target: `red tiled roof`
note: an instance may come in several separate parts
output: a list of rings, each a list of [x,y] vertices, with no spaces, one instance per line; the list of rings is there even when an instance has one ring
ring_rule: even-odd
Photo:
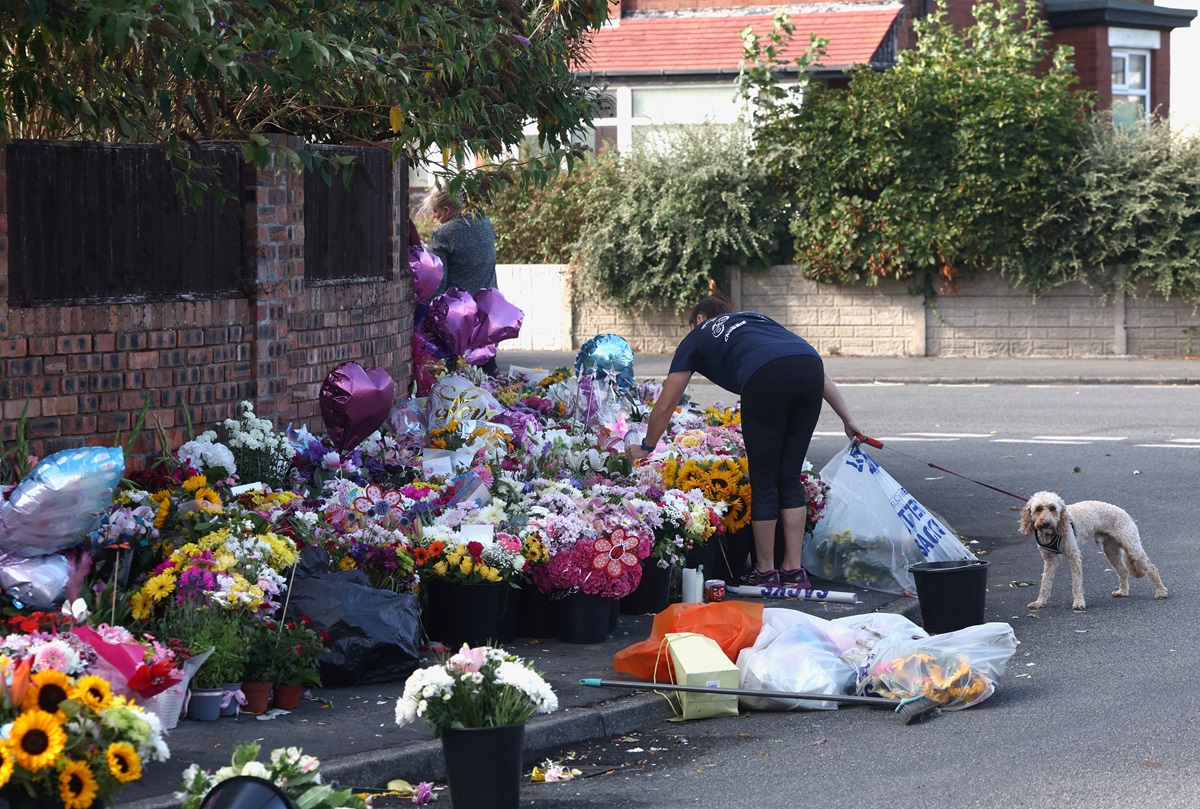
[[[738,32],[749,26],[762,38],[771,31],[773,15],[697,16],[686,17],[623,18],[618,25],[605,27],[595,34],[586,62],[579,66],[579,70],[618,74],[652,71],[703,71],[738,68],[742,58],[742,42]],[[839,67],[869,62],[899,12],[899,7],[872,7],[868,9],[801,13],[793,13],[790,18],[795,27],[790,54],[792,58],[803,53],[813,32],[829,41],[820,64],[827,67]]]

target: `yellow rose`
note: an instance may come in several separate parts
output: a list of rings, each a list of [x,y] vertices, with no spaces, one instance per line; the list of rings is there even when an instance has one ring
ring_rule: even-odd
[[[449,567],[446,560],[443,560],[436,563],[433,567],[434,572],[439,576],[444,576],[447,574]]]
[[[474,566],[471,556],[464,556],[459,566],[459,571],[464,575],[470,575]]]
[[[499,571],[495,568],[487,566],[480,566],[479,570],[483,579],[489,582],[501,582],[501,577]]]

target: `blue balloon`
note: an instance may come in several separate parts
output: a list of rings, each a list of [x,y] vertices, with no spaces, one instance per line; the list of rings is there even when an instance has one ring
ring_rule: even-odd
[[[587,375],[593,376],[597,381],[611,383],[618,391],[625,391],[635,384],[633,372],[634,355],[632,349],[624,338],[614,334],[600,334],[585,342],[577,354],[575,365],[576,375],[581,377]]]
[[[12,492],[7,503],[0,503],[0,551],[15,556],[31,558],[55,553],[73,547],[99,526],[100,516],[112,503],[113,491],[124,475],[124,455],[122,448],[86,447],[57,452],[41,460]]]

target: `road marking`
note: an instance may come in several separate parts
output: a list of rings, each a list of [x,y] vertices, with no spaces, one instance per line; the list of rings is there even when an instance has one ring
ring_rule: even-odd
[[[1008,439],[995,439],[991,443],[1007,443],[1030,444],[1070,445],[1080,445],[1090,443],[1086,441],[1068,440]]]
[[[1122,441],[1129,440],[1125,437],[1087,436],[1033,436],[1032,439],[1043,440],[1080,441]]]
[[[1171,444],[1135,444],[1134,447],[1153,448],[1165,448],[1188,449],[1200,449],[1200,444],[1189,444],[1173,443]]]
[[[951,433],[936,433],[911,432],[903,434],[907,436],[938,438],[990,438],[994,434],[973,434]]]
[[[965,388],[986,388],[991,387],[991,383],[931,383],[929,387]]]

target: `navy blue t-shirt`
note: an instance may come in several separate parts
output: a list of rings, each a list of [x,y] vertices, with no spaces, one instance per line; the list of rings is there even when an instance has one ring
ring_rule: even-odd
[[[670,372],[683,371],[698,372],[723,388],[740,395],[753,374],[768,362],[783,357],[799,355],[819,356],[818,352],[805,340],[766,316],[753,312],[738,312],[714,316],[702,322],[681,341],[672,359]]]

